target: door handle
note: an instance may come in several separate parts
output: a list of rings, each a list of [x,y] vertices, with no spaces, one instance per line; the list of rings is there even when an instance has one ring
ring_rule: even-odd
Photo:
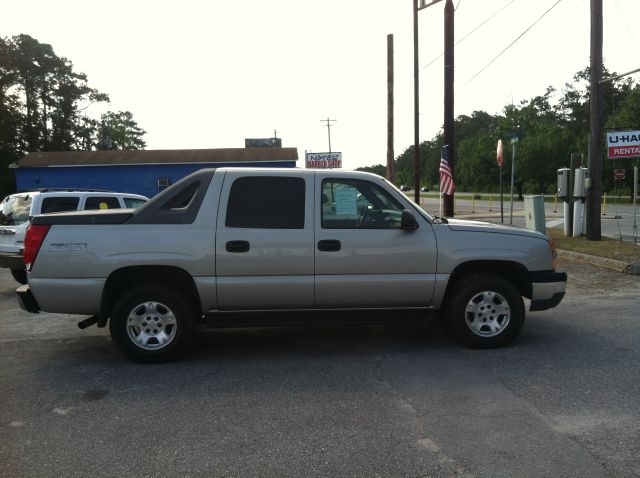
[[[319,241],[318,242],[318,250],[328,252],[333,252],[340,251],[341,249],[341,242],[338,240],[321,240]]]
[[[248,241],[240,240],[234,240],[226,242],[226,251],[233,253],[242,253],[250,251],[250,244]]]

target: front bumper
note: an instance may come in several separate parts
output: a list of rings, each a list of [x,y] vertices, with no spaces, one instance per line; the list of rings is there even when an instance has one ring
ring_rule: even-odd
[[[557,272],[550,271],[546,272],[539,272],[531,273],[531,298],[530,311],[537,311],[549,309],[558,305],[562,300],[565,294],[566,289],[567,275],[565,272]]]
[[[22,270],[25,266],[22,253],[14,253],[0,252],[0,267],[5,268]]]
[[[34,313],[40,313],[40,308],[36,301],[36,300],[31,291],[28,284],[19,287],[15,290],[18,297],[21,308],[29,312]]]

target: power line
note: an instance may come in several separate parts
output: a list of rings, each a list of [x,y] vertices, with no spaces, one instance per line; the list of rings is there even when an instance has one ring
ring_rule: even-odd
[[[626,19],[626,17],[622,11],[620,6],[618,2],[618,0],[615,0],[614,4],[615,4],[617,10],[620,18],[623,23],[625,26],[627,31],[631,37],[631,38],[635,40],[635,36]]]
[[[511,0],[510,2],[495,12],[472,30],[455,43],[456,46],[467,38],[480,28],[483,26],[500,13],[510,5],[517,0]],[[443,56],[443,53],[442,53],[421,68],[421,71],[433,64]],[[457,4],[455,11],[459,7],[461,0]]]
[[[545,16],[563,0],[557,0],[557,2],[546,11],[531,25],[513,41],[496,56],[464,84],[464,86],[468,85],[472,81],[494,62],[521,38],[530,30],[541,21],[544,16]]]

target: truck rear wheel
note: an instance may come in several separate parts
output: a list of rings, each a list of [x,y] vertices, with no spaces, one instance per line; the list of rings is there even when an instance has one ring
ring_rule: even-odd
[[[449,324],[454,333],[463,343],[476,348],[488,348],[504,346],[511,342],[520,333],[525,317],[524,303],[519,291],[514,285],[502,277],[494,274],[474,274],[460,280],[456,285],[452,295],[449,300],[448,317]]]
[[[125,355],[136,361],[146,363],[174,361],[185,353],[191,341],[196,321],[196,312],[178,291],[161,285],[147,285],[137,287],[124,294],[117,302],[112,312],[109,326],[112,340]]]

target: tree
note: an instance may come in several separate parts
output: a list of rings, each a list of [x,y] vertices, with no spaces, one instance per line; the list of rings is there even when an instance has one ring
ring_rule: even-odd
[[[376,165],[357,168],[356,169],[357,171],[361,171],[368,172],[379,175],[379,176],[386,177],[386,166],[381,164],[376,164]]]
[[[499,178],[495,157],[495,149],[498,138],[505,143],[505,172],[507,176],[511,165],[512,148],[508,147],[511,135],[516,134],[520,136],[516,149],[516,174],[514,183],[520,199],[525,192],[546,193],[555,190],[556,170],[568,165],[572,153],[580,153],[585,167],[588,153],[589,115],[589,68],[576,72],[571,83],[566,84],[560,96],[553,87],[548,87],[544,94],[524,101],[517,105],[505,105],[502,115],[492,115],[483,111],[474,111],[470,116],[462,115],[456,118],[455,177],[457,190],[470,190],[489,191],[497,189]],[[640,125],[640,85],[629,80],[604,82],[605,128],[610,129],[637,129]],[[442,130],[433,139],[420,143],[421,182],[434,185],[439,179],[438,173],[442,143]],[[413,184],[413,145],[397,157],[396,176],[398,183]],[[605,161],[603,185],[610,188],[613,184],[613,161]],[[616,76],[605,69],[604,76]],[[599,154],[605,154],[604,148]]]
[[[455,168],[456,182],[459,188],[476,191],[491,191],[497,189],[499,181],[499,169],[495,160],[495,151],[498,137],[499,125],[499,118],[482,111],[474,111],[471,116],[461,115],[455,121],[456,136],[458,137],[458,142],[455,148],[456,153]]]
[[[89,104],[109,102],[109,96],[89,86],[86,75],[75,71],[72,62],[56,55],[51,45],[41,43],[28,35],[22,34],[9,38],[0,38],[0,193],[6,194],[14,190],[13,173],[6,167],[28,152],[41,151],[91,150],[98,148],[102,123],[83,114]],[[108,112],[102,119],[112,132],[114,147],[121,149],[143,149],[146,145],[143,138],[145,131],[137,125],[130,111],[120,112]]]
[[[147,147],[143,137],[146,132],[137,125],[133,118],[133,114],[127,111],[123,112],[112,112],[110,111],[102,116],[100,124],[100,140],[98,149],[138,150]],[[108,138],[108,142],[104,140]]]

